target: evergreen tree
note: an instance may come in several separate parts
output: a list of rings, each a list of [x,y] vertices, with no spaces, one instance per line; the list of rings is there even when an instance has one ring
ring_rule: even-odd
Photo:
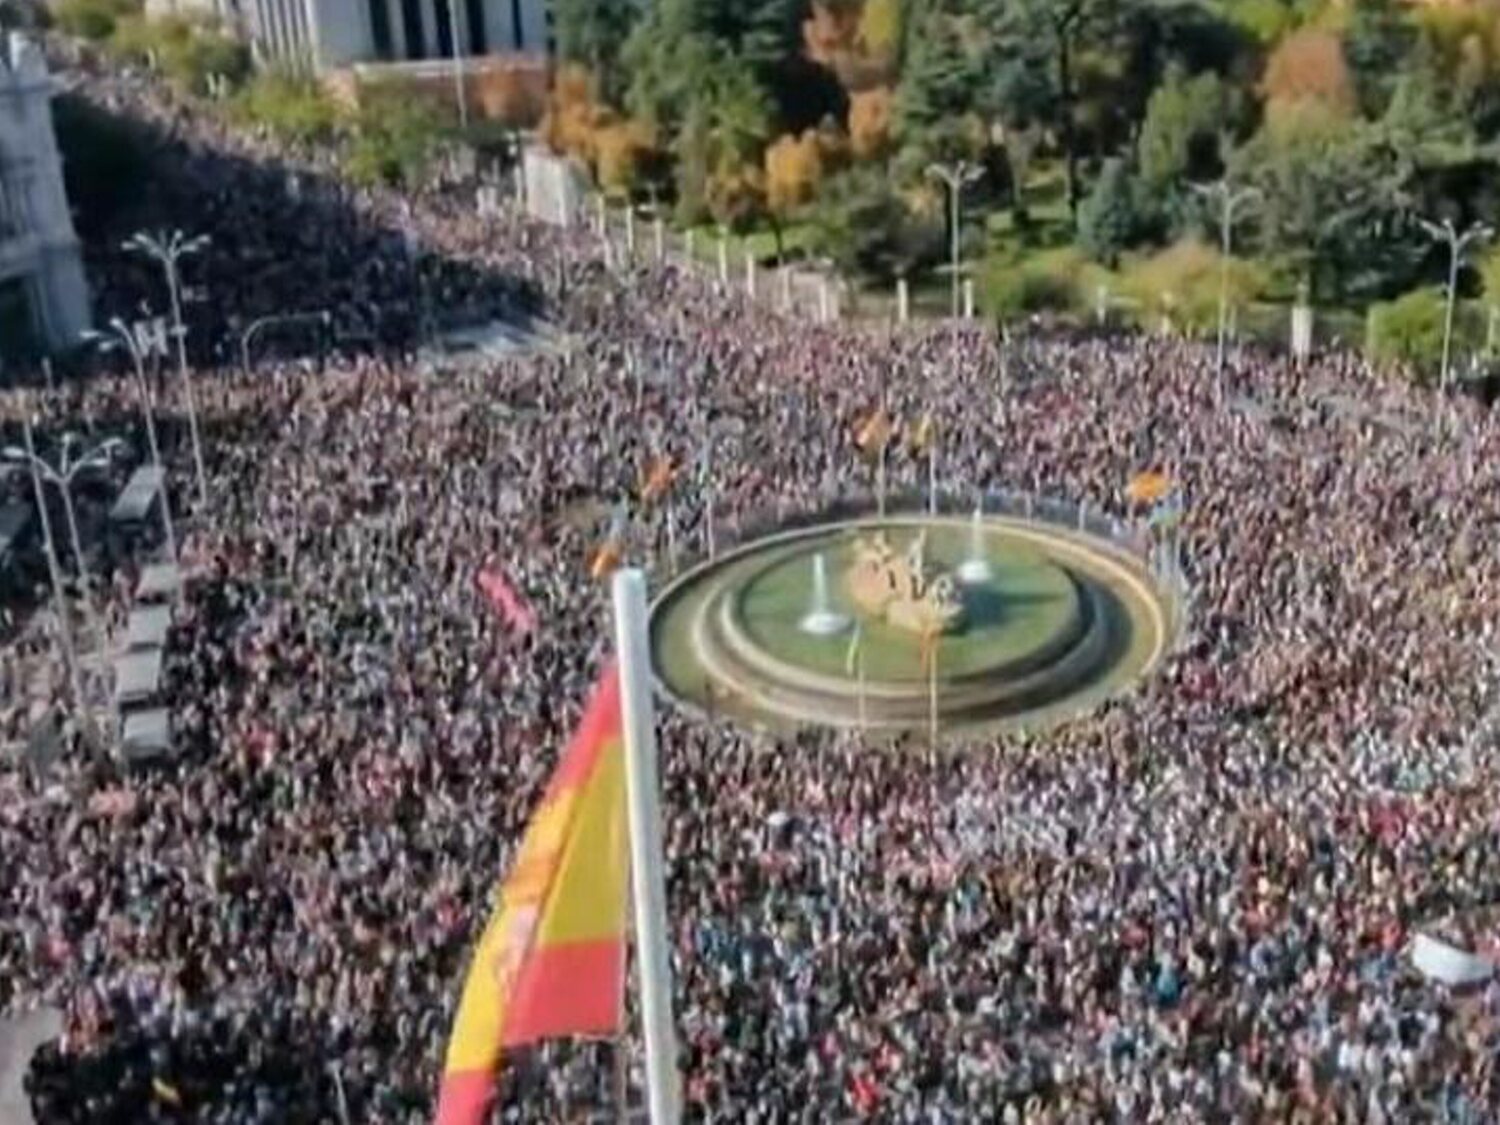
[[[612,101],[621,94],[620,52],[642,14],[636,0],[553,0],[553,12],[558,54],[562,60],[585,65],[600,82],[602,94]]]
[[[1082,249],[1096,260],[1112,269],[1117,265],[1120,255],[1135,239],[1139,226],[1134,183],[1129,169],[1123,159],[1113,158],[1106,162],[1096,183],[1079,211],[1079,238]]]

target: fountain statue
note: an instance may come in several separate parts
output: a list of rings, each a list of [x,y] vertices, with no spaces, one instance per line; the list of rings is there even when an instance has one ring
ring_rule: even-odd
[[[991,580],[993,571],[985,551],[985,537],[983,525],[983,506],[981,501],[974,510],[971,522],[969,551],[968,556],[958,569],[959,578],[965,585],[978,585]]]
[[[823,553],[819,552],[813,556],[811,599],[808,611],[798,625],[803,632],[816,636],[832,636],[844,631],[850,623],[846,616],[833,610],[829,590],[826,561]]]
[[[926,536],[924,531],[913,540],[904,557],[897,556],[882,534],[856,544],[855,559],[848,572],[846,581],[849,594],[862,612],[903,630],[919,634],[940,633],[954,626],[963,611],[948,575],[928,576],[925,558]]]

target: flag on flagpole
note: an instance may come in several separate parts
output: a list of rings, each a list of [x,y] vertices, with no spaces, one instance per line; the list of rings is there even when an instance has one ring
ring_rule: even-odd
[[[531,821],[473,957],[453,1024],[434,1125],[479,1125],[486,1121],[503,1050],[568,1035],[606,1035],[619,1031],[624,968],[626,866],[628,854],[619,675],[610,664]]]
[[[1150,505],[1168,494],[1172,487],[1171,479],[1165,472],[1154,470],[1139,472],[1126,483],[1125,492],[1127,500],[1134,504]]]
[[[893,424],[886,410],[881,406],[857,426],[855,433],[855,445],[866,455],[877,456],[882,452],[890,440],[894,429]]]
[[[661,456],[656,458],[642,477],[639,492],[641,503],[645,506],[649,506],[661,500],[668,494],[675,480],[677,469],[670,457]]]

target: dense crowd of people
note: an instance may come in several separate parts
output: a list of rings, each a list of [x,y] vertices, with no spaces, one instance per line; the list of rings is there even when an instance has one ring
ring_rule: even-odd
[[[1140,689],[1058,730],[890,746],[822,729],[781,737],[664,710],[660,721],[676,1018],[688,1119],[719,1122],[1489,1121],[1500,1106],[1500,984],[1456,991],[1414,972],[1407,950],[1416,932],[1473,928],[1500,896],[1494,724],[1500,607],[1500,425],[1474,405],[1438,402],[1336,353],[1302,366],[1253,349],[1233,352],[1221,392],[1212,348],[1179,339],[1039,336],[1006,344],[981,327],[817,325],[768,313],[677,262],[605,260],[597,233],[475,213],[473,187],[406,193],[331,189],[323,170],[228,129],[137,76],[98,71],[82,81],[87,96],[162,127],[163,195],[176,224],[215,238],[189,276],[207,294],[193,314],[210,502],[192,507],[187,446],[168,440],[193,580],[174,635],[174,717],[193,736],[180,766],[127,776],[89,750],[79,722],[49,770],[0,766],[0,1008],[61,1007],[67,1032],[38,1056],[30,1080],[38,1121],[424,1122],[430,1114],[454,1003],[492,894],[606,655],[605,598],[585,560],[647,459],[665,453],[687,466],[673,499],[682,549],[702,551],[710,489],[721,539],[766,513],[808,512],[869,489],[869,469],[850,452],[849,426],[885,395],[895,416],[940,419],[940,474],[954,489],[1023,488],[1124,515],[1123,483],[1142,467],[1166,467],[1180,485],[1193,611],[1180,647]],[[506,1058],[497,1121],[612,1120],[615,1044],[559,1044]],[[239,317],[318,306],[384,329],[318,370],[271,361],[241,372],[204,345]],[[413,354],[424,298],[439,310],[547,307],[566,346],[435,372]],[[132,387],[105,375],[47,397],[43,414],[132,429]],[[536,632],[509,634],[474,584],[484,565],[499,565],[539,613]],[[105,304],[163,300],[152,275],[100,257]],[[8,679],[66,689],[34,636],[3,656]],[[661,576],[662,527],[633,523],[629,554]],[[918,487],[926,468],[895,459],[892,476]],[[624,1044],[637,1095],[641,1055]]]

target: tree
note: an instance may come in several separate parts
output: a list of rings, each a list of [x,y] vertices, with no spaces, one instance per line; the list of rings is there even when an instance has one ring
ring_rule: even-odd
[[[812,211],[812,246],[815,252],[831,259],[842,274],[849,277],[860,276],[882,285],[890,285],[897,276],[911,276],[941,259],[945,250],[942,223],[911,214],[886,174],[869,166],[852,168],[828,180]]]
[[[897,99],[897,131],[905,147],[921,150],[915,165],[930,159],[973,154],[965,123],[978,109],[985,75],[976,52],[976,40],[960,9],[953,10],[942,0],[932,0],[914,31]]]
[[[1236,183],[1253,185],[1262,192],[1253,217],[1262,252],[1279,257],[1291,271],[1307,279],[1318,290],[1325,281],[1337,296],[1383,290],[1401,267],[1392,255],[1409,253],[1409,243],[1389,237],[1403,199],[1389,154],[1379,145],[1375,127],[1345,120],[1319,101],[1301,101],[1266,119],[1257,134],[1230,159],[1229,175]]]
[[[595,130],[593,137],[596,179],[603,190],[612,195],[631,196],[653,152],[655,137],[649,126],[639,120],[612,121]]]
[[[883,156],[889,148],[891,137],[893,98],[892,91],[886,87],[875,87],[855,94],[850,99],[848,126],[850,143],[854,156],[861,160],[872,160]]]
[[[1192,332],[1205,332],[1217,324],[1220,280],[1223,260],[1219,250],[1195,238],[1185,238],[1150,257],[1136,263],[1123,275],[1124,288],[1141,308],[1169,315],[1175,324]],[[1265,275],[1258,266],[1240,259],[1229,259],[1228,293],[1230,306],[1242,305],[1254,299],[1265,286]]]
[[[110,39],[122,17],[139,14],[140,6],[128,0],[59,0],[51,8],[52,15],[59,29],[71,36],[98,42]]]
[[[1082,249],[1097,261],[1111,268],[1117,264],[1120,254],[1133,243],[1140,226],[1135,197],[1135,186],[1128,167],[1122,159],[1114,158],[1106,162],[1099,177],[1081,209],[1079,219],[1079,238]]]
[[[617,98],[622,91],[619,63],[622,49],[640,18],[640,7],[636,0],[552,0],[553,23],[559,59],[581,65],[598,77],[606,98]]]
[[[1169,188],[1187,179],[1206,179],[1218,174],[1220,136],[1229,116],[1227,95],[1218,76],[1210,72],[1189,78],[1180,69],[1172,68],[1150,98],[1138,142],[1139,162],[1142,178],[1155,189]]]
[[[603,126],[613,121],[613,113],[596,100],[594,79],[591,73],[577,64],[569,64],[560,68],[555,77],[546,112],[540,127],[541,136],[554,151],[571,155],[590,163],[595,160],[595,134]]]
[[[316,80],[289,72],[269,68],[261,72],[239,92],[233,107],[234,112],[244,120],[263,127],[284,140],[297,144],[310,144],[331,139],[340,123],[340,108]]]
[[[821,139],[815,131],[809,129],[799,136],[784,134],[766,148],[764,181],[767,205],[770,211],[780,219],[785,220],[810,201],[824,171]]]
[[[1357,93],[1340,37],[1334,33],[1308,26],[1289,35],[1274,50],[1267,62],[1261,88],[1271,110],[1306,101],[1315,102],[1329,113],[1342,118],[1352,117],[1358,109]]]
[[[902,0],[863,0],[859,25],[859,42],[867,56],[879,62],[887,80],[894,75],[903,46],[904,14]]]
[[[430,104],[396,84],[367,86],[362,91],[351,138],[345,154],[345,164],[350,176],[358,182],[412,186],[422,181],[448,132],[443,121]]]
[[[1021,74],[1013,73],[999,84],[1006,91],[1025,90],[1028,99],[1036,97],[1041,85],[1033,60],[1040,51],[1048,60],[1046,79],[1048,120],[1055,126],[1064,158],[1067,199],[1071,216],[1076,223],[1081,196],[1077,118],[1078,96],[1077,63],[1080,50],[1090,44],[1103,41],[1135,8],[1134,0],[986,0],[1001,43],[1024,61]]]
[[[1410,68],[1416,32],[1405,0],[1362,0],[1350,8],[1348,21],[1344,28],[1343,51],[1353,76],[1362,111],[1368,117],[1378,117],[1386,111],[1398,80]]]
[[[1438,288],[1423,288],[1405,294],[1394,301],[1379,303],[1370,307],[1367,345],[1371,358],[1384,363],[1403,366],[1419,381],[1429,380],[1440,361],[1446,313],[1446,298]]]

